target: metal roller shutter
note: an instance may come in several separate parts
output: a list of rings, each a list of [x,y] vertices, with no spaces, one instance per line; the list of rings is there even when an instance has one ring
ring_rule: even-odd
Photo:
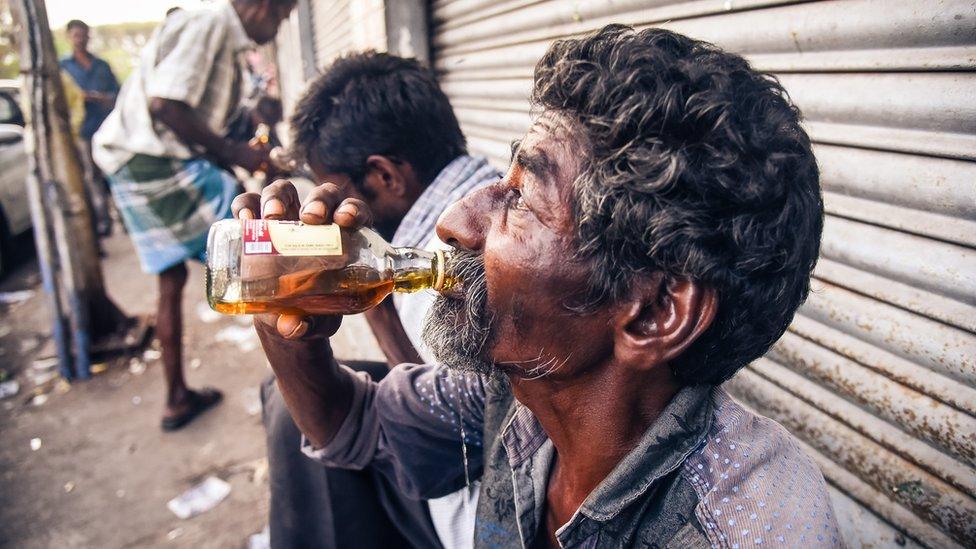
[[[279,29],[276,41],[278,52],[278,64],[286,115],[290,115],[291,111],[308,82],[333,62],[337,56],[350,52],[371,49],[379,51],[387,51],[386,10],[384,0],[297,0],[297,7]],[[399,4],[400,10],[397,14],[407,17],[412,13],[406,4]],[[424,44],[405,36],[400,39],[409,45]],[[401,34],[409,33],[410,24],[404,23],[405,29],[398,29]]]
[[[352,16],[350,2],[349,0],[318,0],[313,2],[309,2],[313,29],[313,39],[315,63],[316,68],[320,69],[326,66],[338,55],[353,48]]]
[[[473,153],[488,156],[499,168],[508,165],[509,142],[523,133],[529,124],[527,99],[534,65],[553,39],[587,32],[611,22],[670,28],[745,55],[758,69],[775,72],[803,111],[821,166],[827,221],[813,291],[788,332],[767,356],[753,364],[729,383],[729,390],[747,405],[785,425],[801,439],[822,466],[850,546],[921,545],[933,547],[976,546],[976,206],[976,2],[880,0],[800,2],[768,0],[709,1],[435,0],[432,5],[432,55],[443,87],[454,106]]]

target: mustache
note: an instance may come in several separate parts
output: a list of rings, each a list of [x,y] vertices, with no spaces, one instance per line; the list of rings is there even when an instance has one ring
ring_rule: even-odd
[[[438,360],[459,370],[490,373],[491,363],[489,352],[491,344],[493,315],[488,311],[488,289],[483,255],[465,250],[456,250],[446,268],[447,273],[461,281],[459,297],[439,296],[428,312],[422,333],[422,338]]]
[[[487,309],[488,294],[485,267],[483,255],[467,251],[460,251],[454,254],[454,259],[446,268],[456,279],[460,279],[464,305],[464,315],[466,322],[469,326],[488,326],[491,319]],[[484,337],[479,343],[483,346],[487,341],[488,333],[484,333]]]

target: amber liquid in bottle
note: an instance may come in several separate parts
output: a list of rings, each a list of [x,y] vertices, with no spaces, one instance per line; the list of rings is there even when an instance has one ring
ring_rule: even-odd
[[[233,241],[234,229],[222,231],[229,236],[221,236],[215,225],[208,248],[208,299],[213,310],[227,314],[283,313],[305,315],[358,313],[376,306],[393,291],[412,292],[426,289],[449,290],[457,282],[445,272],[446,257],[444,253],[392,247],[369,229],[342,233],[342,253],[337,255],[292,257],[271,255],[249,256],[241,252],[241,241]]]

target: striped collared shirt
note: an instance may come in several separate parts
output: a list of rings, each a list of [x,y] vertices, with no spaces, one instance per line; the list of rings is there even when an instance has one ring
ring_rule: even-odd
[[[436,222],[442,212],[451,204],[459,200],[472,191],[496,181],[500,178],[500,174],[484,158],[462,155],[451,161],[436,177],[413,205],[398,227],[392,242],[394,246],[422,248],[433,238]]]
[[[229,1],[212,10],[180,11],[168,16],[156,30],[140,54],[139,68],[127,79],[120,92],[115,107],[93,138],[94,145],[93,156],[100,168],[109,175],[115,173],[137,154],[165,158],[186,160],[201,154],[180,141],[169,128],[154,122],[149,111],[149,104],[152,98],[170,99],[188,104],[200,120],[216,133],[222,134],[229,117],[240,101],[242,77],[237,54],[255,45],[246,33],[237,13]]]

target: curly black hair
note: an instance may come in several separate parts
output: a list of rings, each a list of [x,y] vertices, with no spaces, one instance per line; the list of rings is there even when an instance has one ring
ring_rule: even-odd
[[[449,162],[466,151],[465,140],[447,97],[440,88],[432,72],[415,60],[372,51],[341,56],[320,76],[312,82],[297,106],[291,122],[296,152],[311,161],[320,163],[331,171],[349,175],[359,191],[369,195],[362,183],[368,156],[378,154],[408,162],[416,172],[422,184],[428,185]]]
[[[800,125],[800,114],[776,79],[752,69],[746,60],[710,44],[661,29],[636,30],[622,25],[610,25],[588,36],[555,42],[536,66],[533,103],[544,110],[557,112],[579,123],[589,153],[581,174],[574,183],[574,206],[578,221],[579,258],[593,265],[590,284],[581,311],[624,296],[633,278],[655,272],[696,281],[717,291],[719,304],[715,321],[691,347],[670,365],[682,384],[719,384],[762,354],[782,335],[809,291],[810,276],[817,259],[823,223],[823,210],[818,169],[809,138]]]

